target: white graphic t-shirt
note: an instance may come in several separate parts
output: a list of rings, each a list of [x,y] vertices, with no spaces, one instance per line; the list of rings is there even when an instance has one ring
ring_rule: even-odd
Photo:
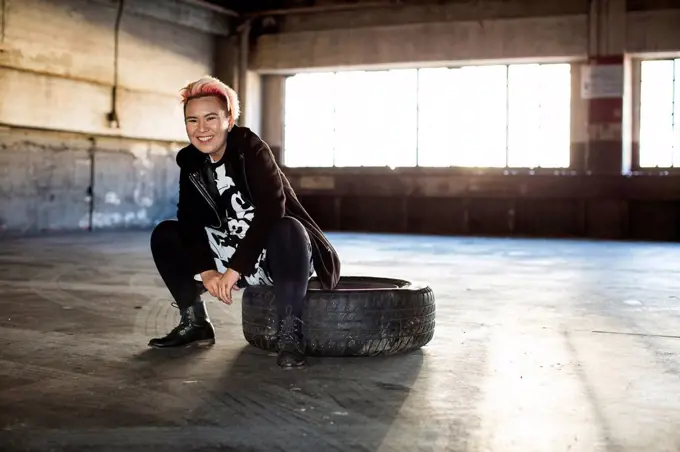
[[[243,196],[237,189],[233,180],[227,173],[225,163],[218,166],[213,166],[214,175],[220,197],[220,205],[226,208],[227,226],[222,230],[206,227],[206,229],[217,267],[218,271],[225,272],[234,253],[240,241],[245,235],[254,217],[255,208]],[[266,256],[266,249],[263,249],[251,274],[241,276],[250,285],[272,285],[273,281],[268,272],[263,268]]]

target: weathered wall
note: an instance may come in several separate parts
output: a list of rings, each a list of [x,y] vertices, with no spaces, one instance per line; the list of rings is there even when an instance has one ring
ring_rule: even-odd
[[[395,65],[411,65],[466,64],[472,61],[528,59],[533,61],[543,59],[582,60],[599,35],[589,36],[589,32],[599,25],[601,40],[604,31],[611,36],[603,38],[610,40],[620,33],[625,39],[625,49],[609,50],[639,53],[662,51],[677,51],[680,47],[680,33],[676,25],[680,20],[680,11],[677,2],[659,2],[643,10],[627,8],[624,0],[605,0],[610,11],[621,9],[621,17],[611,17],[589,24],[588,2],[547,2],[539,0],[506,1],[498,0],[485,0],[477,2],[456,2],[418,6],[409,6],[314,14],[294,15],[276,18],[278,33],[260,36],[251,55],[250,68],[265,73],[288,73],[308,69],[332,69]],[[595,22],[592,13],[589,21]]]
[[[250,50],[248,99],[264,99],[260,112],[249,102],[242,123],[260,131],[278,156],[283,144],[283,74],[298,70],[386,65],[464,64],[487,60],[574,60],[572,116],[572,172],[569,176],[478,174],[473,171],[420,169],[412,171],[286,170],[305,204],[324,227],[333,229],[410,232],[552,235],[580,235],[584,236],[680,239],[679,185],[674,177],[645,177],[587,176],[588,131],[586,103],[580,97],[580,63],[593,48],[604,52],[675,53],[680,49],[680,11],[675,0],[606,0],[608,13],[600,17],[589,13],[586,2],[567,2],[485,0],[436,2],[432,5],[275,17],[277,32],[256,37]],[[127,0],[119,31],[119,58],[115,59],[116,2],[109,0],[5,0],[0,48],[0,231],[19,232],[97,227],[147,226],[174,214],[176,195],[174,154],[185,139],[176,91],[188,80],[212,72],[237,88],[239,39],[224,37],[230,25],[225,17],[175,0]],[[119,128],[111,128],[106,118],[111,109],[114,68],[117,67]]]
[[[116,59],[114,51],[117,2],[89,0],[14,0],[9,2],[5,14],[5,34],[3,50],[0,54],[0,122],[6,125],[27,126],[143,138],[184,140],[181,111],[177,96],[180,87],[192,78],[213,71],[213,36],[207,31],[188,26],[188,17],[203,10],[177,9],[172,17],[160,1],[128,1],[120,22],[118,66],[119,97],[117,107],[119,111],[120,129],[110,129],[106,115],[111,109],[111,88],[114,82]],[[141,5],[150,10],[143,14],[136,5]],[[150,7],[155,2],[156,10]]]
[[[399,64],[418,65],[493,59],[582,56],[586,54],[587,42],[587,20],[583,6],[576,2],[528,2],[523,7],[521,3],[485,1],[445,5],[415,6],[354,12],[327,13],[318,17],[304,16],[285,18],[281,26],[283,33],[260,36],[251,59],[251,69],[265,72],[294,71],[312,68],[364,67]]]
[[[115,227],[146,227],[162,218],[174,217],[177,198],[177,170],[173,156],[181,144],[110,137],[90,137],[79,134],[31,130],[12,130],[5,128],[0,131],[0,233],[31,233],[49,231]]]
[[[127,0],[121,17],[116,57],[116,32],[117,2],[104,0],[8,0],[4,12],[5,27],[0,53],[0,227],[5,232],[33,232],[48,229],[76,229],[90,226],[90,204],[86,196],[91,185],[94,191],[92,223],[95,227],[124,226],[147,226],[174,213],[176,170],[174,154],[186,139],[179,100],[179,89],[190,80],[213,72],[218,51],[215,47],[216,36],[223,36],[228,30],[227,18],[179,1]],[[112,108],[112,87],[118,80],[116,106],[120,127],[112,127],[107,117]]]

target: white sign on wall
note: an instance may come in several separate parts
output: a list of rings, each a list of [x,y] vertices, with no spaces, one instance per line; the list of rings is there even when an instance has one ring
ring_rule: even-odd
[[[623,96],[624,78],[624,73],[623,66],[619,64],[594,64],[592,65],[585,65],[581,67],[581,98],[588,99],[620,98]]]

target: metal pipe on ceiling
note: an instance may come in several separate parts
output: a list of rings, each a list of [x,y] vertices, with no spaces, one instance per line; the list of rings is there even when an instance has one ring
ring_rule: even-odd
[[[298,14],[309,14],[329,12],[336,12],[360,10],[371,9],[385,8],[393,6],[404,6],[405,4],[400,0],[395,0],[388,2],[359,3],[353,4],[327,5],[304,7],[283,8],[259,11],[243,15],[250,18],[266,16],[276,16]],[[223,14],[233,17],[243,17],[238,12],[210,2],[206,0],[182,0],[184,3],[191,4]]]
[[[393,6],[401,6],[405,5],[399,0],[388,2],[358,3],[354,4],[326,5],[305,7],[287,8],[259,11],[246,15],[249,17],[276,16],[298,14],[309,14],[329,12],[335,12],[359,10],[385,8]]]
[[[110,128],[120,128],[120,120],[117,109],[118,101],[119,75],[119,61],[120,35],[121,21],[125,6],[125,0],[118,0],[118,7],[116,19],[114,27],[114,47],[113,70],[113,82],[111,98],[111,109],[107,116]]]
[[[181,0],[185,3],[190,4],[204,8],[222,14],[233,17],[240,17],[239,13],[235,11],[212,3],[205,0]]]

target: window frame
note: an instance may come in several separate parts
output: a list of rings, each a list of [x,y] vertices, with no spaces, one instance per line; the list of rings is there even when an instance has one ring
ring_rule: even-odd
[[[632,112],[630,136],[630,143],[624,143],[624,146],[630,146],[630,174],[634,176],[639,175],[680,175],[680,166],[674,167],[643,167],[640,163],[641,104],[642,78],[642,64],[646,61],[669,61],[680,59],[680,55],[676,53],[669,54],[646,55],[637,55],[631,56],[631,76],[628,84],[631,94],[630,98],[627,101]],[[676,86],[680,86],[680,73],[675,73]],[[680,128],[680,117],[675,119],[676,127]],[[675,99],[670,99],[674,105]]]

